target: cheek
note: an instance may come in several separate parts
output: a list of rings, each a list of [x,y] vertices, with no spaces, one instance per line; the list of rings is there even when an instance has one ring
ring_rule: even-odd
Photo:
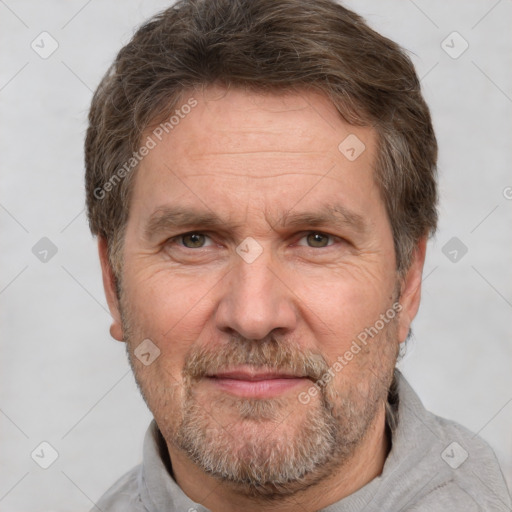
[[[124,287],[125,303],[129,305],[130,318],[138,337],[149,338],[157,344],[162,353],[173,357],[166,358],[175,366],[184,359],[184,355],[197,338],[211,312],[212,305],[209,292],[215,284],[203,279],[192,279],[167,271],[154,271],[150,274],[146,269],[145,271],[128,273],[131,277]]]
[[[324,274],[323,278],[305,275],[301,279],[302,292],[298,294],[303,300],[302,315],[313,329],[318,339],[318,349],[324,352],[329,358],[335,358],[344,352],[358,334],[374,324],[387,309],[391,307],[393,284],[392,280],[383,282],[382,275],[365,271],[345,269],[341,272],[332,272],[328,277]]]

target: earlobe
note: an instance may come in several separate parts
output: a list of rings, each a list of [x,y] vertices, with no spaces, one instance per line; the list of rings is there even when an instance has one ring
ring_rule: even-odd
[[[426,252],[427,237],[422,237],[419,241],[415,249],[410,266],[401,285],[401,291],[400,302],[402,309],[400,313],[399,328],[399,337],[398,341],[401,343],[405,341],[409,332],[411,324],[418,311],[421,297],[422,273],[425,260]]]
[[[108,245],[106,239],[100,235],[98,238],[98,249],[102,272],[103,285],[108,305],[112,318],[112,323],[110,329],[110,333],[113,338],[119,341],[124,341],[118,295],[117,296],[116,278],[108,257]]]

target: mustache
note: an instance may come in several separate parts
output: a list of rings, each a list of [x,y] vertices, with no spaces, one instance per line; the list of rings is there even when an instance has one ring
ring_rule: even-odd
[[[261,371],[279,371],[302,377],[307,377],[314,381],[318,380],[328,371],[329,367],[324,357],[320,354],[307,349],[302,349],[291,343],[281,341],[274,337],[261,340],[249,340],[237,337],[231,337],[229,341],[219,346],[213,346],[193,347],[187,355],[183,371],[183,378],[195,381],[207,376],[232,369],[244,365]]]

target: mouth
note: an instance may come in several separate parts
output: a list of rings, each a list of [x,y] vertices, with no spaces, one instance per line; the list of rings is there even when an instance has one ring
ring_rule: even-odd
[[[240,397],[249,398],[270,398],[278,396],[309,381],[309,377],[305,376],[278,371],[259,370],[248,367],[225,371],[221,371],[214,374],[210,374],[205,377],[206,381],[217,389]]]

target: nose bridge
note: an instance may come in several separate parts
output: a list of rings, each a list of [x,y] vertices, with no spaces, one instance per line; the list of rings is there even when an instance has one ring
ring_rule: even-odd
[[[263,295],[268,299],[261,304],[268,304],[276,298],[274,296],[277,291],[275,271],[272,271],[272,258],[268,255],[263,255],[251,263],[244,262],[238,262],[235,272],[236,285],[234,291],[240,295],[249,298],[255,307],[259,305],[257,298]]]
[[[246,259],[242,256],[235,258],[227,285],[217,311],[217,325],[220,330],[234,330],[244,337],[251,339],[262,339],[275,329],[293,329],[296,319],[295,310],[291,295],[287,289],[275,275],[279,271],[273,259],[269,249],[265,249],[254,259]],[[249,248],[249,252],[255,248]]]

